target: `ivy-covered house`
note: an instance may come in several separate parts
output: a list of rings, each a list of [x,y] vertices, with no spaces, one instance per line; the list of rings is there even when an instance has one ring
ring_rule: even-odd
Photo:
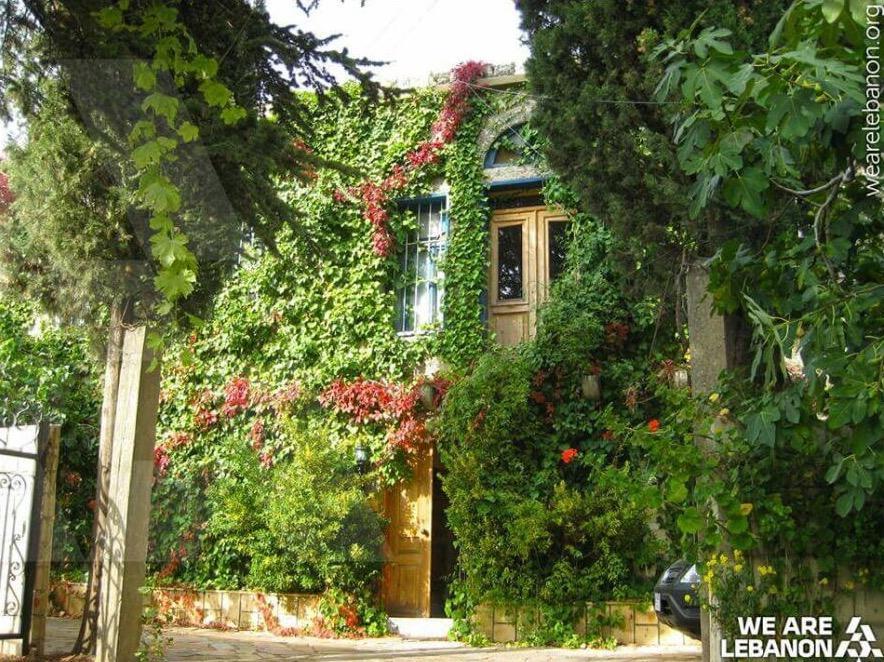
[[[576,434],[554,432],[550,421],[557,407],[570,421],[588,406],[585,399],[559,406],[566,370],[537,364],[530,375],[521,363],[490,381],[490,391],[476,398],[464,435],[440,419],[440,407],[452,382],[495,357],[494,346],[513,346],[535,337],[539,311],[564,271],[572,221],[558,201],[567,195],[549,179],[528,122],[533,104],[520,74],[467,62],[447,80],[375,106],[353,93],[349,102],[316,101],[315,133],[300,145],[305,152],[347,165],[353,174],[317,167],[310,185],[278,182],[299,211],[298,225],[277,237],[276,251],[247,246],[241,268],[222,293],[206,325],[182,344],[167,365],[162,401],[153,530],[154,571],[161,580],[218,588],[253,588],[275,591],[339,591],[378,595],[390,615],[442,616],[453,578],[468,584],[481,571],[510,584],[502,593],[550,592],[568,600],[573,593],[542,584],[565,567],[556,537],[562,526],[535,518],[538,552],[513,547],[528,566],[496,572],[493,563],[513,564],[485,543],[508,546],[511,533],[494,530],[498,524],[521,527],[529,513],[502,515],[497,524],[465,509],[486,507],[471,497],[450,504],[451,495],[486,490],[462,486],[473,460],[449,454],[459,471],[448,480],[440,439],[455,438],[449,449],[496,420],[486,407],[522,392],[516,408],[532,407],[523,426],[517,411],[511,419],[537,448],[523,449],[511,467],[532,478],[514,481],[515,489],[535,490],[525,500],[549,499],[562,476],[575,455],[558,456]],[[597,326],[579,331],[576,364],[587,365],[584,349],[616,341],[617,332]],[[622,548],[627,556],[641,553],[634,537],[646,535],[642,512],[625,514]],[[602,284],[593,291],[609,298],[593,303],[616,320],[620,301]],[[578,301],[575,314],[559,310],[561,324],[578,324],[588,309]],[[566,347],[548,332],[543,353],[551,359]],[[485,529],[471,542],[448,518]],[[587,238],[583,258],[592,263],[598,248]],[[629,576],[632,560],[610,576]]]

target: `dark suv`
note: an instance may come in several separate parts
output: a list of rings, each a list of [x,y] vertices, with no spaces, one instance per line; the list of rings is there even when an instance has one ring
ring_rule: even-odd
[[[658,620],[695,639],[700,639],[700,618],[699,597],[697,589],[700,579],[695,566],[681,559],[669,567],[662,575],[654,588],[654,607]]]

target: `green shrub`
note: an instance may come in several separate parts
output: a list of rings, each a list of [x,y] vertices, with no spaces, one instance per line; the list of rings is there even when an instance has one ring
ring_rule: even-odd
[[[642,566],[653,563],[658,547],[648,531],[649,512],[632,498],[634,477],[629,467],[613,467],[584,457],[564,465],[551,436],[546,409],[532,399],[532,377],[528,360],[514,351],[501,351],[479,360],[472,374],[451,388],[437,423],[443,462],[448,471],[443,486],[451,501],[447,517],[458,542],[459,566],[467,592],[477,601],[485,600],[563,604],[629,595],[637,591],[637,573]]]
[[[380,573],[384,520],[370,508],[360,477],[355,475],[350,455],[332,446],[330,439],[319,432],[303,432],[291,444],[291,458],[268,469],[262,467],[254,454],[245,449],[236,458],[236,470],[215,481],[207,490],[208,508],[212,514],[207,524],[205,544],[217,550],[231,550],[234,556],[223,565],[242,568],[244,586],[274,592],[322,592],[331,587],[354,592],[373,585]],[[198,574],[205,580],[226,583],[224,577],[209,577],[212,555],[200,553]]]
[[[28,424],[44,421],[61,424],[61,444],[57,483],[57,505],[53,557],[60,565],[55,568],[79,579],[87,567],[92,535],[92,500],[95,494],[95,486],[100,406],[99,359],[92,353],[85,331],[75,328],[59,329],[50,324],[38,323],[32,307],[0,299],[0,426],[11,423]]]

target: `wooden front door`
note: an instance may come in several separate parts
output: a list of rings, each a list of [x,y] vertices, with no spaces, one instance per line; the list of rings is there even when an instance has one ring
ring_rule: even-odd
[[[568,221],[563,214],[541,207],[495,210],[491,222],[491,265],[489,277],[489,325],[499,344],[507,346],[514,345],[534,336],[536,325],[537,306],[547,300],[549,284],[558,274],[564,264],[565,234]]]
[[[430,446],[416,458],[413,477],[386,491],[384,499],[385,514],[389,521],[386,534],[385,549],[385,561],[381,593],[385,609],[392,616],[430,617],[432,503],[433,481],[433,450]]]

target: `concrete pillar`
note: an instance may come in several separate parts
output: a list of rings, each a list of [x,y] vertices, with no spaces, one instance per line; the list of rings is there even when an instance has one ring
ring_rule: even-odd
[[[29,654],[41,660],[45,654],[46,628],[48,613],[49,594],[56,504],[56,479],[59,459],[61,438],[59,425],[50,425],[48,431],[46,447],[42,451],[42,477],[41,502],[34,507],[40,507],[40,533],[36,556],[33,604]]]
[[[104,568],[101,579],[101,601],[98,616],[96,662],[128,662],[134,659],[140,644],[143,604],[140,590],[144,582],[151,492],[153,477],[153,457],[160,384],[159,365],[153,366],[155,355],[146,345],[146,328],[137,327],[125,330],[112,450],[106,539],[104,549]]]
[[[740,333],[741,327],[738,320],[719,315],[713,309],[711,296],[707,291],[709,279],[708,271],[701,261],[690,267],[686,280],[691,362],[691,384],[693,393],[697,395],[709,394],[715,390],[718,378],[722,371],[736,366],[742,358],[743,338]],[[720,662],[721,631],[705,609],[701,613],[701,627],[704,662]],[[708,439],[707,430],[698,430],[697,444],[707,453],[716,453],[715,444]]]

